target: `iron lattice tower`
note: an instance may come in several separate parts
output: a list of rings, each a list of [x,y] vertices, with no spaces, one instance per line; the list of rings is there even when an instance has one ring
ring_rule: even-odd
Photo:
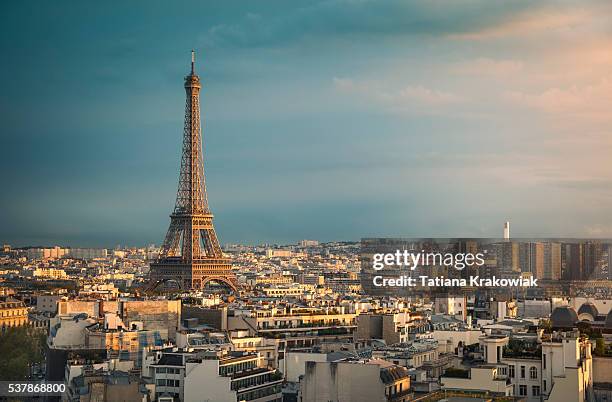
[[[192,50],[191,73],[185,77],[186,100],[181,163],[177,196],[173,212],[170,216],[171,222],[157,260],[151,264],[151,279],[155,285],[168,281],[176,281],[182,289],[201,289],[209,281],[223,282],[233,290],[236,290],[236,279],[231,269],[231,260],[223,255],[213,224],[213,216],[209,208],[204,174],[203,161],[199,95],[201,87],[200,78],[195,72],[195,54]]]

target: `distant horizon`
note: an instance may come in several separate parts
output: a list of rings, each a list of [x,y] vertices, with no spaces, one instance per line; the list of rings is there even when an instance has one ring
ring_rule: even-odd
[[[0,241],[0,245],[9,245],[13,249],[44,248],[51,248],[55,247],[66,248],[81,248],[104,249],[112,250],[119,248],[146,248],[150,246],[160,247],[162,243],[151,243],[138,245],[126,244],[116,244],[113,246],[86,246],[57,243],[49,244],[40,244],[16,245]],[[322,241],[312,238],[307,239],[301,239],[291,242],[266,242],[256,243],[234,242],[221,242],[221,247],[234,246],[256,247],[265,246],[287,246],[298,245],[300,241],[305,240],[317,241],[321,244],[340,243],[359,244],[363,238],[356,240],[330,240]],[[598,241],[612,244],[612,237],[549,237],[512,237],[508,240],[512,242],[547,241],[557,241],[561,242],[582,241]],[[506,241],[501,237],[467,237],[463,236],[459,237],[445,236],[399,236],[390,236],[388,237],[377,237],[375,238],[396,239],[406,239],[410,240],[419,239],[435,239],[439,240],[446,239],[458,239],[475,240]]]

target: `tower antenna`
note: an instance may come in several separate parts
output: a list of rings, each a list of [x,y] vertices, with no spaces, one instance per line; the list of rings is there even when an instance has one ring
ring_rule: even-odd
[[[191,53],[191,73],[194,74],[195,70],[195,52],[192,48]]]

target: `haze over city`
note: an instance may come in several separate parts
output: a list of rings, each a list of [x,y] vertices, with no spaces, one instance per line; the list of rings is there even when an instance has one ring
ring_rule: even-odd
[[[13,245],[65,245],[101,247],[161,243],[175,198],[179,169],[184,97],[182,85],[192,47],[198,51],[198,69],[202,79],[202,111],[206,177],[216,228],[223,243],[293,242],[300,239],[357,240],[363,236],[499,236],[502,222],[512,220],[514,236],[572,236],[603,237],[612,235],[610,150],[612,45],[608,17],[611,5],[604,1],[472,2],[463,5],[453,1],[393,2],[326,1],[300,6],[285,2],[245,3],[240,7],[215,2],[176,4],[172,9],[160,3],[75,4],[68,8],[45,2],[4,4],[0,16],[0,48],[4,61],[0,67],[2,80],[0,169],[4,172],[0,205],[0,240]]]

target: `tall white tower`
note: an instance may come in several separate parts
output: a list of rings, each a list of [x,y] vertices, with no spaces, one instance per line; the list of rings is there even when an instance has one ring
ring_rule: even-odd
[[[503,237],[505,241],[509,241],[510,239],[510,222],[508,221],[507,220],[504,224]]]

